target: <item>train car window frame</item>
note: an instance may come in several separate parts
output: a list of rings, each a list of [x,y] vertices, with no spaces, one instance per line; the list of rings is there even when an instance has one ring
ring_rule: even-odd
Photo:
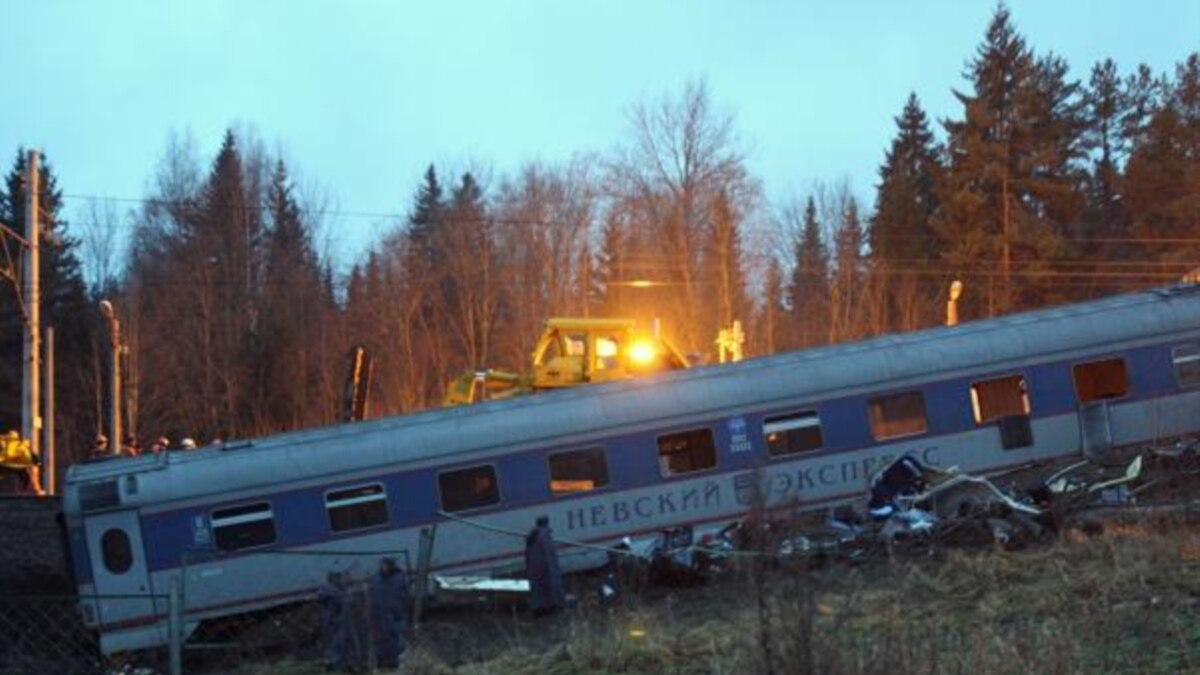
[[[495,463],[489,462],[458,467],[450,469],[444,469],[437,472],[438,505],[440,511],[448,513],[459,513],[479,510],[493,507],[503,502],[503,496],[501,488],[498,468]],[[478,504],[462,508],[453,509],[447,508],[442,482],[444,475],[480,469],[490,469],[494,486],[495,500],[484,504]]]
[[[1081,405],[1103,401],[1115,401],[1125,398],[1130,394],[1131,388],[1130,366],[1126,357],[1117,355],[1073,363],[1071,369],[1071,375],[1073,387],[1077,403]],[[1114,395],[1089,396],[1085,398],[1081,395],[1079,373],[1082,368],[1094,368],[1114,362],[1120,363],[1123,380],[1123,388],[1120,394]]]
[[[1182,389],[1189,389],[1200,386],[1200,343],[1186,343],[1174,346],[1171,350],[1171,356],[1174,374],[1178,387]],[[1185,364],[1186,370],[1181,370],[1181,364]],[[1180,354],[1184,350],[1189,350],[1190,353]]]
[[[683,429],[657,435],[655,442],[655,451],[661,478],[667,478],[696,474],[717,469],[719,464],[715,431],[709,426],[701,426]],[[702,432],[706,433],[708,438],[711,461],[707,466],[678,471],[671,469],[671,464],[669,456],[682,453],[673,449],[664,456],[663,447],[664,440]]]
[[[127,532],[119,527],[113,527],[104,531],[100,539],[100,545],[102,561],[105,569],[108,573],[117,576],[125,574],[132,568],[134,560],[131,541]]]
[[[274,544],[278,539],[278,532],[272,503],[268,501],[256,501],[227,506],[211,510],[209,516],[214,546],[219,550],[225,552],[235,552],[265,547]],[[229,528],[262,522],[270,523],[270,540],[256,540],[248,544],[229,546],[222,546],[221,531]],[[228,512],[237,511],[265,505],[266,509],[231,515],[219,515]]]
[[[815,409],[804,409],[787,412],[782,412],[764,416],[762,423],[762,435],[769,459],[777,459],[819,452],[825,448],[823,424],[819,412]],[[781,451],[774,450],[770,438],[773,433],[786,433],[804,429],[809,429],[815,427],[818,442],[816,446],[791,449],[790,444],[786,442],[788,436],[784,435],[786,447]],[[792,422],[798,422],[803,419],[814,421],[816,424],[796,424],[792,426],[785,426]],[[773,424],[777,425],[773,431],[769,429]]]
[[[867,399],[868,424],[872,438],[877,442],[888,441],[895,439],[913,437],[928,433],[929,429],[928,409],[925,403],[925,393],[921,388],[899,392],[872,396]],[[920,402],[920,429],[890,431],[880,427],[884,425],[894,425],[895,421],[880,419],[883,411],[878,405],[914,398]]]
[[[548,487],[552,496],[561,497],[590,493],[606,489],[611,483],[611,473],[608,461],[608,454],[606,448],[601,445],[590,446],[552,452],[547,455],[546,460],[548,475]],[[564,486],[564,489],[555,490],[555,482],[569,483],[573,481],[564,480],[556,482],[554,468],[554,459],[568,455],[575,455],[591,452],[600,452],[600,464],[603,468],[603,483],[597,484],[593,483],[592,487],[571,488]]]
[[[1028,381],[1024,374],[1020,373],[1006,375],[973,381],[969,387],[973,418],[976,424],[980,426],[992,423],[1004,417],[1015,416],[1030,416],[1032,409]],[[994,406],[985,400],[988,396],[980,397],[981,385],[999,385],[1008,381],[1017,381],[1020,393],[1021,407],[1021,412],[1011,412],[1007,411],[995,412],[989,410]],[[1009,396],[1012,392],[1006,392],[1004,396]]]
[[[382,527],[390,524],[390,517],[387,488],[382,482],[374,482],[331,488],[323,492],[323,500],[330,532],[334,534],[339,534]],[[335,520],[335,510],[346,510],[365,505],[374,505],[382,502],[383,510],[383,519],[377,522],[361,523],[363,516],[355,515],[351,517],[352,523],[339,525]],[[377,492],[348,496],[344,495],[374,488],[378,488]],[[375,513],[371,511],[359,510],[351,513]]]

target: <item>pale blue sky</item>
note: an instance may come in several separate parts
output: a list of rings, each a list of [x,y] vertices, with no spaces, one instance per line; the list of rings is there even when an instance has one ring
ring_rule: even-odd
[[[6,80],[0,106],[0,163],[6,171],[19,144],[44,147],[66,193],[141,197],[171,131],[191,133],[208,160],[228,125],[249,125],[294,163],[303,179],[320,183],[345,211],[404,212],[425,165],[482,160],[503,173],[528,160],[563,161],[576,152],[604,151],[623,138],[629,105],[680,88],[689,78],[705,78],[720,109],[734,113],[753,168],[773,200],[845,177],[869,208],[878,165],[894,132],[893,120],[909,91],[915,91],[935,120],[960,113],[952,95],[996,5],[992,0],[769,2],[614,0],[597,1],[349,2],[283,1],[104,2],[0,0],[0,71]],[[1162,72],[1200,46],[1200,0],[1062,1],[1010,0],[1015,25],[1038,52],[1052,50],[1068,59],[1075,77],[1085,79],[1093,62],[1111,56],[1126,73],[1141,61]],[[357,250],[378,228],[377,219],[347,217],[332,223],[345,254]]]

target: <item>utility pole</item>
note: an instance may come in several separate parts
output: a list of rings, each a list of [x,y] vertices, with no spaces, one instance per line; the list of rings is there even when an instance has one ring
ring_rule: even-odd
[[[52,496],[56,495],[56,485],[55,476],[56,472],[55,419],[54,358],[54,331],[52,326],[47,326],[45,334],[45,362],[46,360],[44,391],[44,445],[42,459],[42,470],[43,488],[46,495]]]
[[[31,453],[40,457],[40,432],[42,425],[40,410],[40,371],[39,367],[40,345],[40,268],[39,251],[40,229],[39,197],[40,187],[39,155],[36,150],[30,150],[27,157],[25,187],[25,234],[26,238],[23,293],[25,309],[25,330],[23,354],[24,368],[22,390],[22,434],[29,441]]]
[[[110,394],[111,404],[111,414],[109,430],[110,436],[109,444],[110,454],[120,454],[122,448],[121,425],[121,360],[120,323],[114,307],[108,300],[101,300],[100,305],[101,312],[110,324],[111,356]]]

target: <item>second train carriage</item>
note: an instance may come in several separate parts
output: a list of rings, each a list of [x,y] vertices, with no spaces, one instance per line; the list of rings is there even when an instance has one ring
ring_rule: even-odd
[[[430,568],[437,573],[514,573],[522,566],[522,540],[497,530],[526,530],[543,514],[563,539],[605,544],[678,526],[719,529],[745,515],[756,488],[772,503],[817,508],[862,495],[870,473],[891,458],[910,453],[931,464],[987,473],[1082,452],[1101,458],[1109,449],[1200,433],[1200,289],[1188,285],[914,333],[465,408],[448,409],[274,436],[247,442],[71,467],[64,492],[64,510],[83,613],[107,652],[151,646],[166,641],[166,593],[173,579],[185,588],[184,622],[189,631],[203,620],[261,609],[309,597],[328,571],[403,551],[415,556],[421,528],[439,523]],[[561,552],[565,570],[577,570],[600,563],[596,551],[567,547]]]

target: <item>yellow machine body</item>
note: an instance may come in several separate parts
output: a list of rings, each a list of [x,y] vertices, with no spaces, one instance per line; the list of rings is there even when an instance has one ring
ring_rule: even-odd
[[[546,320],[544,330],[532,355],[532,373],[526,374],[489,370],[467,373],[450,383],[443,405],[462,405],[489,399],[506,398],[536,391],[570,387],[588,383],[618,380],[668,370],[688,368],[688,361],[669,341],[659,336],[640,334],[636,329],[636,322],[629,319],[566,318],[559,317]]]

